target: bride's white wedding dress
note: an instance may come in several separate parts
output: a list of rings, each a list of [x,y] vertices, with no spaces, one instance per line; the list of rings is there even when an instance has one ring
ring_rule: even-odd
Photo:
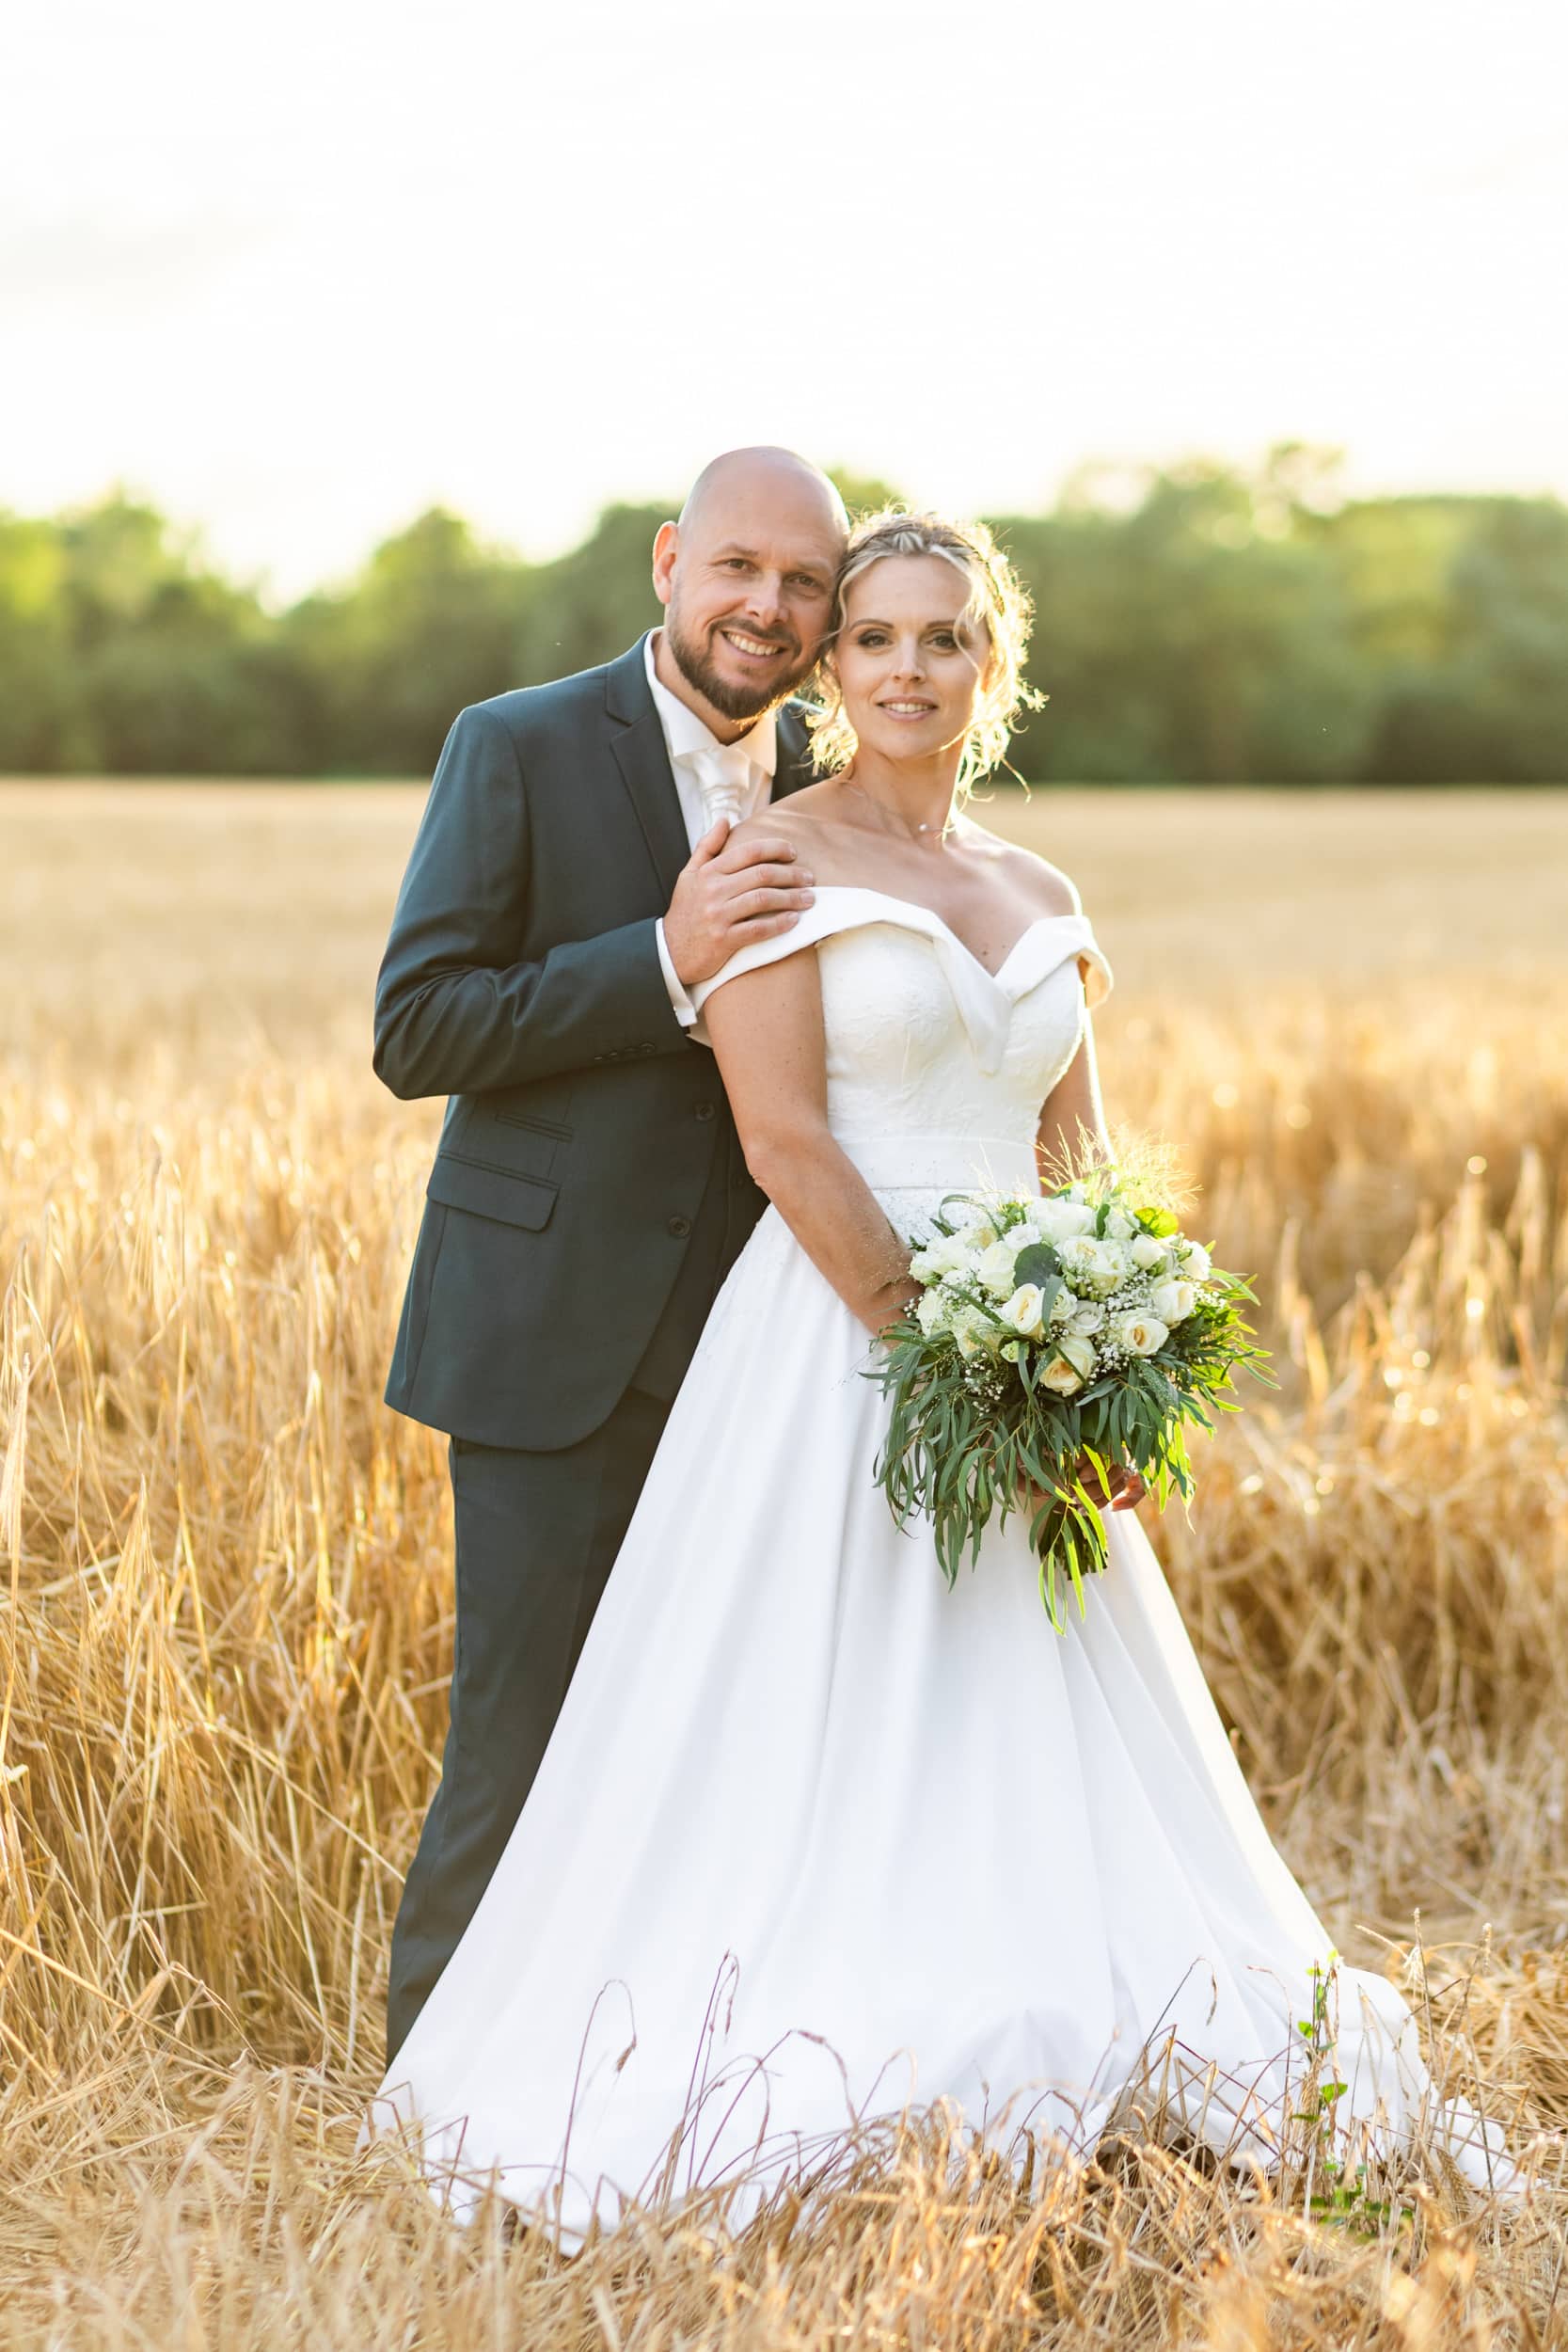
[[[1301,2077],[1312,1965],[1328,1961],[1331,1941],[1264,1831],[1148,1540],[1129,1513],[1108,1517],[1109,1566],[1062,1636],[1046,1621],[1022,1519],[987,1533],[977,1567],[947,1589],[924,1522],[899,1533],[872,1474],[886,1415],[864,1331],[770,1208],[723,1286],[676,1404],[529,1800],[479,1909],[379,2096],[420,2130],[431,2176],[465,2210],[491,2167],[504,2194],[558,2219],[567,2244],[626,2196],[734,2180],[736,2226],[785,2171],[818,2161],[849,2122],[947,2096],[1006,2142],[1022,2121],[1088,2147],[1151,2060],[1194,2132],[1269,2159]],[[820,963],[832,1130],[901,1231],[976,1179],[1037,1190],[1033,1144],[1041,1104],[1077,1048],[1084,1011],[1111,983],[1085,917],[1037,920],[992,976],[932,913],[869,889],[831,887],[790,934],[737,955],[712,982],[815,944]],[[1337,1978],[1338,2117],[1370,2120],[1375,2144],[1397,2145],[1425,2106],[1472,2181],[1510,2173],[1497,2133],[1457,2102],[1439,2111],[1405,2003],[1382,1978],[1341,1970]]]

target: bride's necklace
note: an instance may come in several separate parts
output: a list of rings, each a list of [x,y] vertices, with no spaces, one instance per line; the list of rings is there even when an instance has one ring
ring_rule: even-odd
[[[952,809],[940,828],[933,828],[929,822],[922,821],[911,826],[872,796],[849,775],[840,779],[843,785],[855,791],[862,800],[876,810],[879,821],[884,822],[888,830],[902,834],[907,837],[936,832],[943,841],[956,828],[956,814]]]

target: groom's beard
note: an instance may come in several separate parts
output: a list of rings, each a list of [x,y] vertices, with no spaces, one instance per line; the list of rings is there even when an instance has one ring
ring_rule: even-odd
[[[669,649],[684,678],[723,717],[737,723],[756,719],[784,701],[810,673],[815,663],[815,654],[802,658],[798,638],[773,637],[749,628],[745,633],[789,649],[796,660],[785,679],[763,691],[736,685],[723,675],[713,663],[707,647],[712,636],[700,642],[687,635],[673,607],[667,609],[664,631]]]

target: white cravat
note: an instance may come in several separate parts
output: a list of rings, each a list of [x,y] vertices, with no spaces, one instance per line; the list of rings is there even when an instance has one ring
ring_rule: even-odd
[[[722,818],[736,825],[749,813],[755,794],[755,773],[752,762],[743,744],[716,745],[711,749],[702,749],[690,755],[690,762],[700,786],[709,827]]]

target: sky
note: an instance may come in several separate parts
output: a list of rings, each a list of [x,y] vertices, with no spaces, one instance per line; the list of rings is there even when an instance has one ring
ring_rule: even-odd
[[[1285,437],[1343,447],[1351,487],[1568,490],[1568,12],[1539,0],[850,0],[767,8],[651,0],[278,0],[241,11],[200,0],[50,0],[0,30],[0,508],[52,513],[122,482],[202,534],[214,559],[280,598],[351,574],[375,542],[437,501],[534,557],[570,546],[610,500],[673,499],[709,454],[740,442],[777,439],[961,512],[1042,508],[1078,466],[1211,453],[1245,462]]]

